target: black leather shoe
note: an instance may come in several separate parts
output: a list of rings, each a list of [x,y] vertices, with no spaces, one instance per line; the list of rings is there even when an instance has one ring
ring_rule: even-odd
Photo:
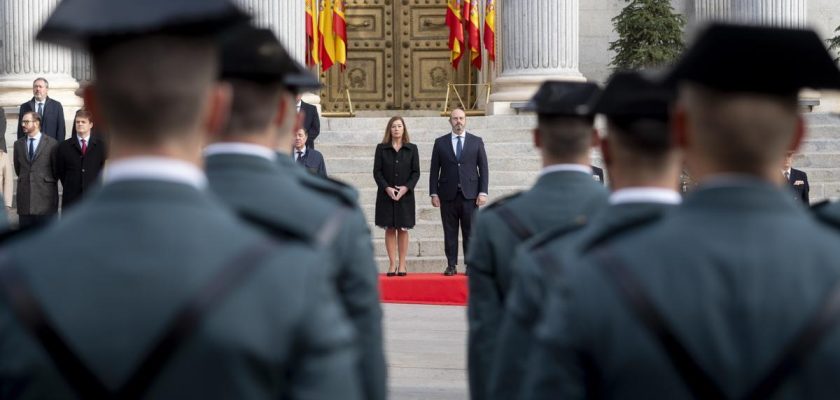
[[[457,274],[457,271],[455,266],[448,266],[445,270],[443,274],[443,275],[448,276],[452,276]]]

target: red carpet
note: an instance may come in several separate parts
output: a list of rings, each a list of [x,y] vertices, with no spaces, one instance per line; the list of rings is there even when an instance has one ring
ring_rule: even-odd
[[[388,277],[384,274],[380,274],[380,290],[382,302],[393,303],[425,304],[436,305],[454,305],[463,306],[467,304],[468,292],[467,276],[462,274],[454,276],[445,276],[439,273],[430,274],[411,273],[403,277]]]

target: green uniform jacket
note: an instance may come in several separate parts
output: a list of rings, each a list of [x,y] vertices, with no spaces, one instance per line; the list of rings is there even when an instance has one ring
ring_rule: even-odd
[[[523,240],[500,214],[502,208],[513,214],[518,221],[531,232],[535,234],[554,227],[567,225],[573,221],[587,218],[606,205],[607,191],[588,174],[574,171],[558,171],[542,175],[532,189],[503,202],[497,202],[478,214],[473,230],[466,263],[469,268],[469,293],[468,316],[469,322],[468,359],[469,379],[471,399],[487,399],[486,391],[490,384],[489,373],[495,347],[495,340],[503,312],[505,299],[512,281],[512,271],[510,263],[515,248]]]
[[[497,337],[497,347],[490,377],[492,384],[489,399],[504,399],[528,398],[527,393],[521,393],[528,370],[528,361],[533,355],[531,351],[535,339],[533,328],[542,317],[549,288],[555,287],[550,283],[562,278],[564,265],[569,265],[580,252],[598,245],[609,238],[612,233],[642,221],[647,221],[658,218],[674,206],[662,203],[633,203],[624,203],[607,207],[593,217],[587,225],[578,224],[557,228],[536,236],[519,246],[516,251],[513,264],[514,273],[513,284],[505,305],[505,311]],[[551,260],[553,264],[546,264],[547,258]]]
[[[316,204],[334,204],[332,210],[341,205],[345,212],[344,222],[340,226],[329,248],[336,266],[335,277],[336,289],[347,314],[358,332],[357,342],[360,353],[358,369],[362,382],[364,398],[370,400],[386,399],[387,393],[387,368],[383,346],[382,313],[378,288],[378,270],[373,254],[371,234],[364,215],[358,204],[358,193],[351,187],[333,180],[312,175],[295,163],[290,156],[278,153],[276,165],[281,175],[296,179],[299,190],[277,190],[275,204],[281,205],[295,193],[306,201],[302,207],[322,208],[320,220],[325,220],[332,213],[329,208],[320,207]],[[286,219],[300,224],[303,213],[301,208],[277,207],[279,212],[284,214]]]
[[[212,191],[236,211],[258,219],[265,225],[302,234],[310,242],[326,246],[331,255],[330,269],[331,277],[346,312],[357,331],[357,346],[359,354],[359,372],[366,398],[380,399],[385,397],[386,376],[381,325],[382,314],[378,293],[376,269],[374,265],[369,231],[364,221],[355,210],[335,199],[326,197],[301,184],[296,171],[309,176],[303,169],[293,164],[288,164],[292,169],[283,170],[279,164],[260,157],[240,154],[216,154],[206,158],[207,173]],[[327,181],[317,177],[310,177],[314,179]]]
[[[545,351],[559,364],[553,384],[543,385],[547,380],[536,377],[531,398],[642,398],[687,399],[692,397],[659,343],[634,314],[611,276],[595,257],[609,250],[628,267],[697,364],[732,398],[739,398],[764,375],[789,341],[813,315],[840,276],[840,235],[817,222],[783,190],[766,182],[744,178],[737,178],[687,194],[684,203],[661,221],[628,233],[566,268],[559,296],[550,296],[545,320],[537,326],[538,352]],[[801,370],[786,381],[774,398],[796,399],[835,398],[840,389],[836,374],[840,357],[840,330],[835,328],[803,363]],[[547,371],[538,368],[534,373],[544,376]],[[547,386],[556,390],[541,390]]]
[[[112,389],[122,385],[177,310],[226,263],[266,237],[241,223],[222,205],[203,192],[184,184],[154,180],[128,180],[107,184],[64,215],[62,220],[3,248],[21,271],[62,337],[103,382]],[[326,280],[323,265],[327,260],[310,246],[298,241],[286,241],[283,248],[271,255],[204,318],[194,335],[185,341],[152,384],[146,398],[259,399],[316,399],[361,398],[355,364],[354,334]],[[77,398],[43,350],[10,312],[8,303],[0,295],[0,397],[68,399]],[[44,243],[60,244],[45,251]]]

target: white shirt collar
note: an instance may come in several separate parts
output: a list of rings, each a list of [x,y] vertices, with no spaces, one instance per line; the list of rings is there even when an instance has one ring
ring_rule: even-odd
[[[207,180],[204,174],[197,166],[184,161],[163,157],[148,156],[146,157],[136,157],[111,161],[103,173],[103,183],[107,184],[127,180],[142,180],[149,179],[186,184],[202,190],[207,186]]]
[[[90,134],[89,132],[87,137],[83,137],[77,133],[77,138],[80,144],[81,144],[81,140],[85,140],[88,144],[90,141]]]
[[[303,148],[304,149],[298,150],[298,149],[293,147],[292,152],[292,158],[295,159],[297,158],[297,153],[299,152],[303,153],[299,156],[303,157],[306,156],[308,149],[305,145]]]
[[[594,170],[589,166],[577,164],[553,164],[555,165],[550,165],[543,168],[540,173],[539,176],[555,172],[580,172],[588,175],[592,175]]]
[[[613,205],[620,204],[645,202],[646,203],[656,203],[676,205],[682,202],[680,194],[673,190],[650,187],[632,187],[618,190],[612,193],[609,198],[609,203]]]
[[[459,136],[453,133],[451,133],[451,140],[457,140],[457,139]],[[465,140],[466,132],[465,130],[460,136],[462,138],[462,140]]]
[[[221,142],[211,144],[205,147],[204,152],[204,156],[207,157],[218,154],[240,154],[261,157],[273,162],[276,161],[277,157],[276,152],[264,146],[254,144],[237,142]]]
[[[26,136],[27,141],[30,139],[35,139],[36,142],[40,141],[42,134],[39,130],[36,135],[32,137]]]

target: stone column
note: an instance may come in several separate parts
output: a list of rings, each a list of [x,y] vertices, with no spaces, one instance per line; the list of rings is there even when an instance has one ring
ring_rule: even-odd
[[[488,114],[509,114],[516,111],[510,107],[512,103],[526,102],[534,93],[541,83],[547,80],[566,80],[581,81],[585,80],[579,69],[579,0],[507,0],[499,2],[499,11],[497,15],[497,30],[501,32],[499,58],[500,75],[494,80],[494,89],[488,107]]]
[[[802,27],[806,26],[807,10],[807,0],[696,0],[695,5],[695,17],[698,23],[715,20],[735,22],[756,25],[766,25],[788,27]]]
[[[272,29],[293,57],[302,64],[305,62],[306,41],[305,22],[305,1],[301,0],[234,0],[237,4],[254,17],[254,21],[257,26]],[[303,96],[305,101],[312,104],[320,104],[320,96],[308,93]]]
[[[72,55],[70,50],[36,41],[35,35],[60,0],[2,0],[0,4],[0,21],[4,21],[0,46],[0,105],[4,111],[8,122],[7,132],[16,132],[17,116],[19,105],[32,98],[32,81],[38,77],[43,77],[49,81],[49,96],[63,103],[65,110],[65,117],[71,118],[76,109],[81,105],[80,99],[73,92],[78,88],[78,84],[72,76]],[[5,136],[10,147],[15,138],[14,134]]]

